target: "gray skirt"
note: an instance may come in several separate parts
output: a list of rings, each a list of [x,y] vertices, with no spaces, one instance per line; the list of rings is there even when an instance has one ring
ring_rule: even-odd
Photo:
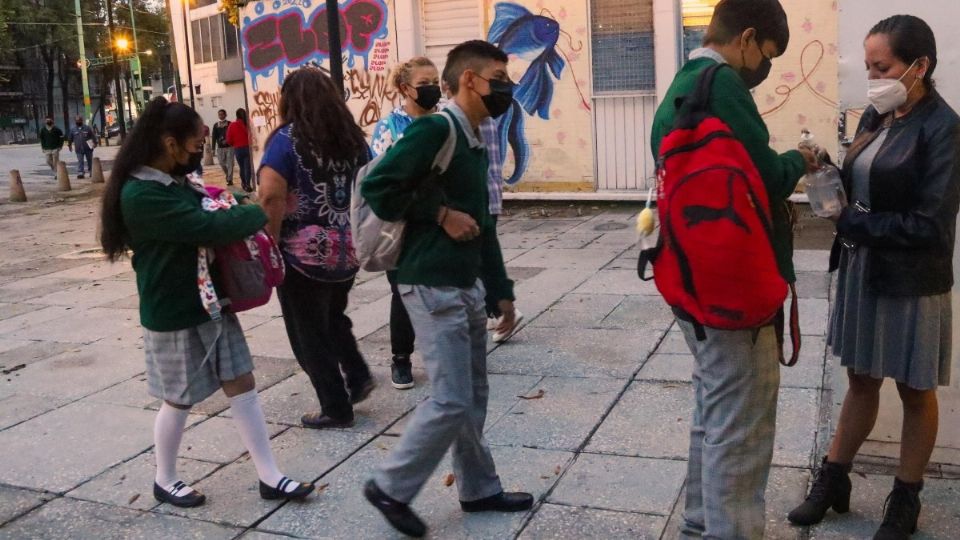
[[[835,303],[831,316],[828,343],[843,366],[853,369],[855,373],[879,379],[888,377],[917,390],[929,390],[950,384],[952,327],[951,293],[929,296],[894,297],[877,295],[867,284],[867,261],[869,248],[859,247],[853,250],[844,249],[841,257]]]
[[[193,405],[202,401],[217,391],[224,381],[230,381],[253,370],[253,362],[241,327],[235,314],[226,313],[220,321],[210,321],[188,329],[166,332],[156,332],[144,328],[144,339],[148,388],[150,395],[178,405]]]

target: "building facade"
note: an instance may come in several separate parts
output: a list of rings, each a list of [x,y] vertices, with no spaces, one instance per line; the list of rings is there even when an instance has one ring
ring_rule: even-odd
[[[488,39],[510,55],[510,72],[522,97],[500,122],[511,148],[504,168],[508,191],[525,192],[601,193],[610,196],[644,193],[652,183],[655,166],[648,139],[653,113],[688,52],[698,46],[717,0],[346,0],[340,2],[346,92],[350,108],[367,131],[400,101],[386,79],[393,63],[419,54],[431,57],[441,70],[448,49],[467,39]],[[255,153],[277,122],[276,108],[283,76],[303,64],[328,65],[325,2],[313,0],[250,1],[241,13],[239,35],[218,10],[216,0],[198,0],[188,11],[184,26],[180,2],[169,2],[183,85],[192,74],[195,106],[209,125],[220,107],[231,111],[245,104],[250,112]],[[759,108],[770,126],[774,146],[783,149],[795,147],[802,127],[812,131],[820,143],[836,151],[838,116],[837,34],[838,8],[836,0],[782,0],[790,19],[792,39],[787,53],[775,61],[770,78],[754,92]],[[187,74],[186,50],[189,44],[192,72]]]
[[[233,120],[236,109],[248,106],[244,95],[242,62],[240,57],[239,30],[228,21],[226,15],[220,12],[217,0],[193,0],[189,1],[169,0],[168,7],[176,50],[176,63],[178,67],[180,80],[180,97],[186,104],[192,104],[208,126],[212,126],[217,120],[217,111],[221,109],[228,111],[228,117]],[[164,95],[171,97],[176,94],[165,90]]]

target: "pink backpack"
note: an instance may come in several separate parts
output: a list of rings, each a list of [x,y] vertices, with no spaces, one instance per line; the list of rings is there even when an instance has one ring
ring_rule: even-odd
[[[214,263],[219,271],[219,279],[217,285],[226,298],[219,301],[211,283],[204,285],[204,274],[209,275],[205,257],[201,254],[199,267],[200,273],[201,296],[205,307],[214,317],[214,311],[219,312],[219,308],[225,308],[234,313],[249,310],[263,305],[270,301],[273,288],[282,284],[285,274],[285,269],[281,252],[272,237],[263,229],[244,239],[214,249]],[[203,201],[203,209],[214,211],[238,204],[232,194],[218,187],[205,186],[210,198]]]

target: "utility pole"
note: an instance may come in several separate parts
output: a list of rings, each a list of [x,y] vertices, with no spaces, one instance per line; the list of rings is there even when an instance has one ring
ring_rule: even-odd
[[[135,91],[135,100],[138,111],[142,111],[144,105],[143,100],[142,70],[139,52],[134,10],[134,0],[128,0],[133,39],[134,51],[134,57],[130,61],[130,68],[133,87]]]
[[[87,61],[85,54],[84,34],[81,11],[81,4],[80,0],[75,0],[75,8],[78,37],[78,46],[82,83],[84,111],[85,120],[90,124],[93,122],[88,78]]]
[[[341,97],[345,98],[344,91],[344,78],[342,64],[342,44],[340,38],[340,17],[339,4],[338,0],[326,0],[326,9],[328,24],[328,41],[330,68],[330,75],[340,92]]]
[[[120,84],[119,71],[117,63],[116,46],[114,39],[114,24],[113,17],[112,0],[106,0],[108,19],[108,26],[110,46],[112,61],[113,74],[115,89],[114,101],[117,109],[120,135],[121,140],[125,138],[126,134],[126,125],[123,110],[123,98]]]
[[[190,29],[188,23],[187,12],[190,0],[176,0],[182,2],[182,8],[181,10],[184,36],[184,44],[185,48],[190,101],[190,106],[195,109],[195,103],[194,88],[192,76],[192,63],[190,53]]]

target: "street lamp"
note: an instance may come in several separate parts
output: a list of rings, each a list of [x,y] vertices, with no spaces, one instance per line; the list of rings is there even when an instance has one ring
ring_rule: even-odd
[[[127,109],[130,119],[133,120],[134,103],[132,83],[133,75],[132,70],[128,69],[128,76],[124,76],[124,82],[127,87]],[[124,37],[119,37],[115,40],[114,44],[117,50],[123,53],[129,52],[130,46],[130,41]]]

